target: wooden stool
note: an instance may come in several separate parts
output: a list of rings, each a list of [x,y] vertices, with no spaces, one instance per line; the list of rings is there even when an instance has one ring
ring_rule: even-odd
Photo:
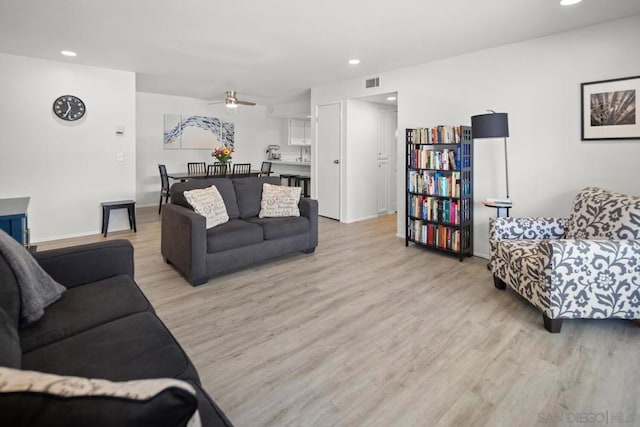
[[[305,197],[310,197],[310,176],[298,176],[296,180],[296,184],[297,186],[301,186],[303,188],[302,195]]]
[[[300,175],[292,174],[280,174],[280,179],[286,179],[287,181],[287,185],[291,187],[297,185],[297,180],[299,176]]]
[[[135,200],[123,200],[121,201],[102,202],[102,232],[105,238],[106,237],[108,228],[110,215],[110,211],[114,209],[122,209],[126,208],[128,211],[128,216],[129,220],[130,228],[137,232],[136,224],[135,211]]]

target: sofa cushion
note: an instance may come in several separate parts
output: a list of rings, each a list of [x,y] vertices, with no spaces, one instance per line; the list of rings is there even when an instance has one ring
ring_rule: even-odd
[[[206,219],[206,228],[209,229],[221,224],[226,223],[229,219],[224,202],[220,194],[214,184],[212,186],[200,189],[196,189],[183,192],[185,198],[193,208],[195,212],[205,217]]]
[[[45,315],[37,322],[20,330],[23,351],[27,352],[37,348],[82,332],[94,327],[134,313],[151,310],[150,304],[138,287],[128,276],[121,275],[68,289],[60,300],[48,307],[45,311]]]
[[[159,319],[152,312],[143,312],[127,316],[28,352],[23,353],[22,369],[47,372],[55,374],[107,379],[113,381],[124,381],[138,379],[169,377],[200,382],[195,369],[173,337]]]
[[[504,240],[496,241],[496,257],[500,259],[498,275],[521,295],[538,307],[542,307],[541,299],[543,280],[543,266],[539,254],[540,240],[534,240],[520,239],[518,240]]]
[[[16,426],[22,425],[37,426],[140,426],[147,425],[172,427],[176,426],[199,425],[198,402],[195,395],[195,389],[188,383],[174,379],[152,379],[122,382],[112,382],[107,380],[62,376],[33,371],[24,371],[0,367],[0,410],[4,424]]]
[[[579,192],[576,197],[573,209],[566,226],[566,237],[570,239],[605,239],[609,240],[640,239],[640,197],[629,196],[594,187],[588,187]]]
[[[309,233],[309,220],[305,217],[276,217],[272,218],[250,218],[245,221],[260,225],[262,226],[264,238],[266,240],[273,240],[305,233]]]
[[[256,224],[252,224],[243,220],[235,219],[211,229],[207,230],[207,252],[211,253],[262,242],[263,240],[263,232],[262,227]]]
[[[301,191],[301,187],[292,187],[275,185],[264,183],[261,200],[261,208],[258,216],[261,218],[270,217],[296,217],[301,215],[298,206],[300,199]]]
[[[174,183],[171,188],[171,202],[189,209],[194,210],[184,197],[184,191],[209,187],[215,185],[223,199],[226,207],[229,218],[238,218],[240,214],[239,212],[235,189],[231,179],[225,178],[210,178],[206,179],[196,179],[186,182]]]
[[[16,326],[2,307],[0,307],[0,366],[5,366],[15,368],[20,368],[21,362],[22,352],[19,337]]]
[[[4,257],[0,254],[0,308],[4,309],[8,317],[17,329],[19,324],[20,306],[20,292],[18,288],[18,284],[14,274],[11,268],[6,261]]]
[[[249,177],[247,178],[239,178],[233,179],[233,184],[235,188],[237,201],[239,210],[239,217],[242,219],[257,217],[260,211],[263,185],[265,182],[274,185],[280,185],[280,177]]]

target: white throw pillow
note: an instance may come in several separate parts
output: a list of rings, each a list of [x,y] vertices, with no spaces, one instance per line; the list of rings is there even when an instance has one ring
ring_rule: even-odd
[[[224,201],[216,187],[213,185],[210,187],[199,189],[190,190],[184,192],[184,196],[188,203],[193,207],[195,212],[205,217],[206,219],[206,228],[209,229],[221,224],[228,222],[229,218]]]
[[[296,217],[300,216],[298,205],[300,199],[301,191],[301,187],[292,187],[273,185],[264,183],[263,187],[261,203],[261,209],[259,215],[260,218],[269,217]]]

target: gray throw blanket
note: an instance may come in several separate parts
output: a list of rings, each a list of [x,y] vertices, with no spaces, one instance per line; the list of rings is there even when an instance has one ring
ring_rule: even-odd
[[[43,316],[45,307],[58,300],[66,288],[58,283],[45,272],[29,252],[19,243],[0,229],[0,254],[4,257],[15,276],[20,290],[21,298],[20,326],[26,326],[34,322]]]

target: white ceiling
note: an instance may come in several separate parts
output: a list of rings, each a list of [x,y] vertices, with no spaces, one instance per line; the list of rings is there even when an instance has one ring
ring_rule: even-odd
[[[385,71],[591,25],[640,13],[640,0],[586,0],[572,7],[560,7],[556,0],[174,0],[0,0],[0,52],[133,71],[137,73],[137,90],[210,99],[223,99],[225,90],[236,89],[240,98],[265,103],[289,100],[304,95],[310,87],[371,75]],[[59,50],[75,50],[79,55],[71,60],[60,56]],[[349,66],[346,61],[354,56],[362,60],[359,66]]]

